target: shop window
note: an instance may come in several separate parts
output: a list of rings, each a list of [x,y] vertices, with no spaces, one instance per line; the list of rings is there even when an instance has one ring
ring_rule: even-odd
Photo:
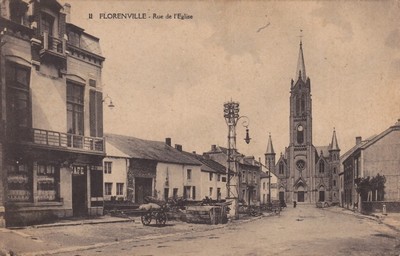
[[[55,201],[58,199],[59,189],[59,167],[54,165],[48,164],[36,164],[37,184],[37,193],[38,201]]]
[[[8,174],[7,178],[8,184],[8,200],[11,202],[32,202],[32,172],[29,165],[24,163],[16,163],[8,166]]]

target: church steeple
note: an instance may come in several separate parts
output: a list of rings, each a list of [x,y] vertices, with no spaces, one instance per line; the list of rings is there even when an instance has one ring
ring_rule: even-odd
[[[274,173],[275,171],[275,154],[272,143],[271,134],[269,134],[269,138],[267,146],[267,150],[265,154],[265,164],[269,170],[270,171]]]
[[[338,143],[337,141],[335,128],[334,127],[333,136],[332,134],[332,139],[330,147],[330,150],[340,150],[339,145],[338,147]]]
[[[268,141],[266,154],[275,154],[272,143],[271,134],[269,134],[269,139]]]
[[[296,73],[295,80],[296,81],[300,78],[304,81],[302,82],[306,82],[306,78],[307,79],[305,66],[303,52],[302,46],[302,42],[300,39],[300,44],[299,55],[298,60]]]

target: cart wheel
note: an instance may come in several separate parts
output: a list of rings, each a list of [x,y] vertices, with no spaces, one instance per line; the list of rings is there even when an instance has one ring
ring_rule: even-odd
[[[150,224],[152,219],[152,218],[150,213],[146,213],[141,216],[141,220],[142,224],[146,226]]]
[[[163,212],[161,212],[157,214],[156,220],[156,224],[161,225],[165,225],[167,218],[166,214]]]

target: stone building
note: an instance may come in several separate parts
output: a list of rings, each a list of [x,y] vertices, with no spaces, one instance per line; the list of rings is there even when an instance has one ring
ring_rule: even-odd
[[[377,135],[368,138],[364,140],[360,137],[356,137],[356,145],[348,151],[340,158],[343,165],[343,206],[351,209],[356,208],[360,209],[360,203],[361,197],[356,191],[355,179],[359,178],[374,177],[378,174],[385,176],[386,180],[384,194],[379,195],[376,191],[372,191],[369,201],[376,201],[395,202],[396,208],[392,210],[400,211],[399,203],[400,201],[400,118],[395,124]]]
[[[291,80],[290,97],[290,103],[289,130],[290,144],[276,162],[271,140],[268,144],[265,156],[265,162],[267,166],[276,165],[270,171],[274,171],[278,178],[278,187],[279,199],[289,202],[293,201],[309,203],[314,203],[320,201],[326,201],[334,203],[339,203],[339,190],[338,177],[340,164],[339,159],[340,149],[338,145],[335,131],[334,130],[331,142],[328,146],[319,147],[313,146],[312,117],[311,82],[308,76],[307,78],[303,53],[302,42],[300,42],[299,54],[295,80]]]
[[[102,105],[103,103],[101,73],[104,58],[101,53],[98,39],[70,22],[70,12],[71,6],[67,4],[63,6],[55,0],[2,0],[0,4],[0,28],[1,32],[0,65],[1,124],[0,133],[1,152],[0,171],[0,219],[5,217],[7,225],[35,223],[53,218],[103,214],[102,172],[102,160],[105,154],[104,149]]]

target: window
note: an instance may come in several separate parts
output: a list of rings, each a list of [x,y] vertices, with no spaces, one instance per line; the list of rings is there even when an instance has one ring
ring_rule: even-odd
[[[296,166],[299,171],[301,171],[305,169],[305,166],[306,164],[304,160],[299,160],[296,162]]]
[[[33,168],[36,168],[37,180],[37,193],[38,201],[54,201],[58,199],[59,170],[58,166],[50,164],[38,164]]]
[[[333,180],[333,186],[336,187],[336,180]]]
[[[212,197],[213,193],[213,187],[210,187],[209,190],[209,197]]]
[[[196,188],[194,185],[192,188],[192,199],[196,199]]]
[[[41,33],[46,32],[51,36],[53,35],[53,29],[54,17],[46,13],[42,13],[41,16]]]
[[[10,1],[10,17],[11,21],[15,22],[19,24],[23,24],[23,18],[25,14],[25,13],[28,9],[27,3],[25,3],[22,1]]]
[[[178,188],[174,188],[173,191],[173,197],[175,200],[178,196]]]
[[[30,73],[30,69],[13,63],[7,63],[6,68],[6,73],[7,95],[8,98],[7,103],[7,120],[10,128],[9,131],[14,135],[20,132],[22,136],[23,134],[21,130],[22,129],[31,127],[31,120],[30,99],[29,95]]]
[[[266,189],[266,184],[267,183],[263,182],[263,189]]]
[[[116,186],[116,191],[117,189],[116,194],[117,195],[123,195],[124,193],[124,183],[117,183]]]
[[[304,127],[301,125],[300,124],[297,128],[297,143],[299,144],[303,144],[304,142]]]
[[[18,163],[16,164],[10,165],[6,168],[8,168],[8,174],[7,178],[8,184],[8,191],[7,195],[9,201],[16,202],[32,202],[32,173],[31,169],[29,165],[25,163]]]
[[[103,137],[103,94],[100,92],[94,90],[90,90],[89,93],[89,106],[90,128],[90,136],[95,137]],[[95,80],[90,79],[89,81],[89,85],[92,86],[92,82],[91,81],[95,82]]]
[[[320,173],[324,173],[325,169],[324,171],[325,168],[325,165],[323,161],[321,160],[319,164],[319,171]]]
[[[226,182],[226,177],[224,177],[226,176],[222,177],[222,182]]]
[[[209,173],[209,180],[212,181],[213,179],[213,173]]]
[[[336,174],[336,167],[333,168],[333,173]]]
[[[221,180],[221,175],[219,173],[217,176],[217,181],[220,182]]]
[[[217,200],[221,200],[221,188],[217,188]]]
[[[284,174],[284,166],[283,162],[280,162],[279,165],[279,174]]]
[[[68,133],[72,134],[83,135],[83,130],[84,118],[83,114],[84,106],[84,87],[80,85],[74,84],[70,82],[67,82],[67,125]]]
[[[74,31],[69,31],[68,34],[68,42],[73,45],[77,47],[80,47],[80,34]]]
[[[187,180],[191,180],[192,178],[192,170],[191,169],[187,169]]]
[[[107,174],[111,174],[112,172],[112,162],[104,162],[104,173]]]
[[[105,188],[104,192],[105,190],[105,195],[112,195],[112,183],[105,183]]]

